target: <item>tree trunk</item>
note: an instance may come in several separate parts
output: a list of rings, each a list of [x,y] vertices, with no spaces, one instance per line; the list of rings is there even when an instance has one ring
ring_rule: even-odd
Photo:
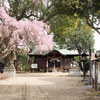
[[[0,1],[0,8],[1,6],[1,0]]]
[[[79,60],[81,60],[81,56],[82,50],[81,49],[77,49],[79,54]]]
[[[4,66],[5,66],[9,67],[11,61],[12,63],[14,60],[14,56],[12,51],[5,59],[4,57]],[[9,66],[7,66],[7,65],[8,65]]]

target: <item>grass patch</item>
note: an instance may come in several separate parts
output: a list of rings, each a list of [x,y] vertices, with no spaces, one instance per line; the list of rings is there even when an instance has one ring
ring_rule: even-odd
[[[93,91],[92,94],[94,96],[99,96],[100,98],[100,91]]]

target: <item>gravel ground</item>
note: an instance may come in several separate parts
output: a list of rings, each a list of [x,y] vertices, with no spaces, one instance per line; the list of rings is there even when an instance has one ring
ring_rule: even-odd
[[[90,95],[92,94],[91,91],[92,90],[90,86],[86,86],[81,82],[82,78],[83,77],[71,77],[67,74],[69,73],[17,73],[17,77],[9,78],[8,79],[0,80],[0,100],[100,100],[100,98],[96,96]]]

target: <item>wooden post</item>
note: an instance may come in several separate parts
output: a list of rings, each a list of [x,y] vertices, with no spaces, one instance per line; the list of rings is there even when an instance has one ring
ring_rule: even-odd
[[[98,63],[98,89],[100,92],[100,60]]]
[[[95,78],[94,74],[95,68],[94,70],[95,66],[95,62],[92,62],[92,81],[93,79],[92,84],[94,89],[95,85]]]
[[[97,91],[97,71],[96,66],[97,68],[97,62],[95,65],[95,91]]]
[[[86,76],[85,73],[85,62],[83,62],[83,79],[84,81]]]
[[[60,59],[60,72],[62,72],[61,60],[61,56]]]
[[[99,82],[98,78],[99,74],[99,62],[97,62],[97,92],[99,89]]]

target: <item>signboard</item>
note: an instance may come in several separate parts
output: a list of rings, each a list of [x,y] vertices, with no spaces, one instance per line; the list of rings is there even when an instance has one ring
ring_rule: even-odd
[[[31,68],[35,69],[39,68],[37,66],[37,64],[31,64]]]

